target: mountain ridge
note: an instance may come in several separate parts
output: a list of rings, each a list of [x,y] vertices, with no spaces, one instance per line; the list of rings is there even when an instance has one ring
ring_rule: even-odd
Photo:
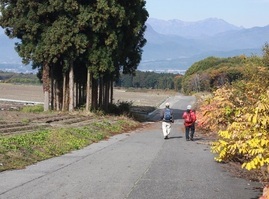
[[[248,28],[238,27],[221,19],[215,18],[210,18],[194,22],[185,22],[178,19],[168,20],[149,18],[146,23],[147,27],[145,34],[147,42],[143,49],[142,60],[138,67],[138,70],[151,71],[179,71],[186,70],[194,63],[209,56],[228,57],[241,55],[243,54],[247,56],[254,55],[262,55],[262,48],[265,43],[269,41],[269,26]],[[0,64],[13,64],[22,65],[21,60],[14,48],[15,48],[15,42],[19,41],[16,39],[10,39],[4,34],[4,30],[0,27]]]
[[[184,28],[185,24],[181,28],[181,32],[177,32],[178,24],[178,20],[168,20],[169,23],[161,27],[165,20],[151,19],[149,18],[147,22],[148,29],[145,34],[145,38],[147,39],[147,44],[144,48],[143,58],[139,68],[146,71],[149,67],[152,71],[162,68],[165,72],[172,69],[185,70],[194,63],[209,56],[227,57],[238,56],[243,54],[247,56],[255,55],[262,56],[262,48],[265,43],[269,41],[269,26],[248,28],[237,27],[228,23],[223,20],[214,18],[215,19],[202,20],[196,23],[191,22],[191,26],[188,25],[188,36],[185,36]],[[164,28],[169,29],[169,32],[163,32]],[[215,27],[219,27],[219,31],[211,31],[218,29]],[[157,58],[154,64],[153,57]],[[148,60],[152,60],[149,65]],[[204,28],[209,26],[210,21],[210,28]],[[171,44],[169,41],[175,41]],[[166,61],[168,57],[170,61]],[[204,23],[206,25],[200,25]]]
[[[221,19],[215,18],[209,18],[202,20],[201,20],[194,22],[187,22],[180,20],[176,19],[168,20],[164,20],[153,18],[149,18],[146,23],[151,25],[154,30],[159,33],[168,35],[173,34],[184,37],[189,38],[198,38],[202,36],[212,36],[219,33],[228,31],[233,30],[238,30],[243,29],[242,27],[238,27],[227,22]]]

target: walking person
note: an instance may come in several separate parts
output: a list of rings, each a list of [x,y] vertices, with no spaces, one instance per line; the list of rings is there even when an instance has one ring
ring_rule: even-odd
[[[168,139],[168,135],[170,134],[171,128],[171,123],[175,122],[174,121],[173,115],[173,111],[170,108],[170,104],[168,103],[166,103],[165,106],[166,107],[162,110],[161,115],[162,124],[162,128],[164,139]]]
[[[193,141],[193,139],[195,131],[195,126],[196,116],[195,112],[190,108],[192,108],[190,104],[189,106],[188,104],[187,109],[183,114],[182,118],[184,119],[185,132],[186,140],[189,141],[189,140]]]

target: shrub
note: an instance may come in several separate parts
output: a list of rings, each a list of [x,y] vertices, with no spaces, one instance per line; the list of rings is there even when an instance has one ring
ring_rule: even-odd
[[[240,161],[243,167],[249,170],[256,169],[260,169],[261,167],[269,165],[269,89],[269,71],[261,67],[256,73],[251,73],[252,77],[250,80],[235,84],[230,90],[230,93],[229,102],[234,105],[232,112],[234,113],[229,116],[231,120],[226,129],[218,132],[219,139],[212,144],[212,152],[219,154],[215,159],[220,162],[225,161]],[[223,112],[224,110],[219,109],[219,112]],[[228,89],[226,93],[229,93]]]
[[[109,113],[117,115],[122,115],[122,114],[126,115],[130,114],[131,109],[133,102],[123,101],[125,102],[119,101],[118,100],[116,104],[109,104],[108,110],[108,114]]]
[[[44,109],[43,105],[35,105],[33,106],[24,106],[21,110],[22,112],[31,113],[39,113],[44,111]]]

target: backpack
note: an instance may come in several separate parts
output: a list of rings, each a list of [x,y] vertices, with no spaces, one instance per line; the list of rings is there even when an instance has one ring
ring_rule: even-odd
[[[171,110],[168,108],[166,108],[164,112],[164,120],[166,121],[170,121],[171,119]]]
[[[185,118],[185,122],[188,123],[192,123],[193,121],[191,115],[191,113],[187,113],[187,117]]]

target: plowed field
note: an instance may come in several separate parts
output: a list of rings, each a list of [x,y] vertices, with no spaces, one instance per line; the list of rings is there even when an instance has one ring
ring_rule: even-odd
[[[33,104],[34,102],[43,103],[43,95],[42,86],[23,85],[19,85],[7,84],[0,83],[0,134],[5,135],[20,133],[31,131],[35,130],[39,128],[49,128],[61,126],[81,126],[86,125],[97,118],[93,118],[92,114],[87,113],[76,112],[72,113],[55,112],[51,113],[25,113],[18,110],[23,106],[28,106]],[[154,108],[159,106],[164,100],[174,94],[170,92],[152,91],[141,92],[143,91],[128,92],[127,90],[114,89],[114,102],[120,101],[129,102],[133,102],[133,110],[139,112],[144,112],[146,113],[153,110]]]

